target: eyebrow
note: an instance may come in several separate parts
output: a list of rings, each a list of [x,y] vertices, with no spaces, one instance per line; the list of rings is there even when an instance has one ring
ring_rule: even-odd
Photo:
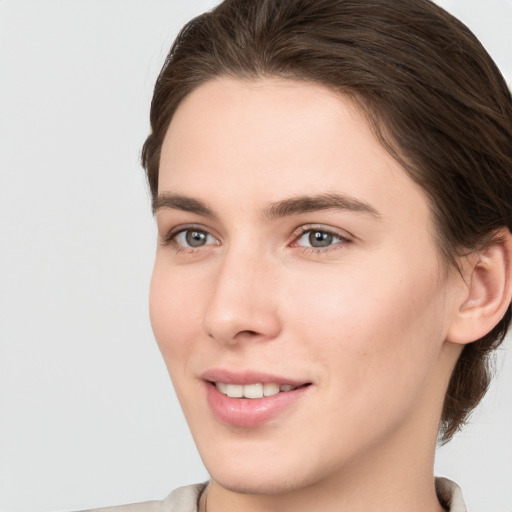
[[[179,194],[163,193],[154,198],[152,205],[152,210],[153,214],[162,209],[175,209],[188,212],[195,213],[202,216],[209,217],[214,217],[215,215],[214,211],[201,201]]]
[[[316,211],[325,210],[342,210],[366,214],[370,215],[377,218],[381,217],[380,213],[371,205],[353,197],[339,194],[330,193],[311,196],[304,195],[281,200],[271,204],[263,210],[263,216],[270,220]],[[193,213],[207,217],[212,218],[216,216],[215,212],[207,205],[203,202],[193,198],[179,194],[167,193],[161,193],[153,200],[152,207],[153,214],[162,209],[174,209]]]
[[[380,213],[371,205],[353,197],[334,193],[311,196],[301,196],[282,200],[272,204],[264,210],[264,215],[269,219],[274,219],[276,218],[322,210],[342,210],[367,214],[377,218],[381,217]]]

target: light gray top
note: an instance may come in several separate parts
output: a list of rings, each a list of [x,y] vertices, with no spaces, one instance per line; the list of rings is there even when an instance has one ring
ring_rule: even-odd
[[[82,512],[198,512],[198,507],[199,499],[207,484],[203,483],[181,487],[176,489],[162,501],[154,501],[110,507],[91,510]],[[439,497],[443,504],[449,507],[449,512],[467,512],[461,490],[454,482],[445,478],[436,478],[436,490]]]

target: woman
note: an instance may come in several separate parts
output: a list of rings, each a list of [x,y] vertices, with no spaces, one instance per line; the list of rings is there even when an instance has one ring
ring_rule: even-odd
[[[435,441],[447,442],[462,425],[489,385],[488,357],[501,342],[510,323],[512,287],[512,102],[509,90],[492,60],[466,27],[428,0],[374,0],[362,3],[344,0],[229,0],[189,23],[177,38],[157,81],[151,109],[151,133],[142,149],[159,235],[151,292],[151,320],[156,337],[193,436],[211,479],[208,484],[178,489],[164,501],[132,506],[134,510],[211,511],[465,510],[459,488],[448,480],[433,480]]]

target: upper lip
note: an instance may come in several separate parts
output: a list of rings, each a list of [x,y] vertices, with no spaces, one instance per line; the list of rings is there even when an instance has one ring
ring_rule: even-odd
[[[210,369],[204,372],[201,376],[202,379],[211,382],[219,382],[227,384],[235,384],[244,385],[258,383],[274,383],[282,385],[287,384],[294,386],[300,386],[311,383],[306,380],[300,380],[283,376],[250,370],[238,371],[236,372],[225,369],[217,368],[219,369]]]

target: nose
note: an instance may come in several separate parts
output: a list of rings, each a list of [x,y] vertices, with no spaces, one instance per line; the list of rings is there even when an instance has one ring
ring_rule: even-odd
[[[275,262],[270,261],[261,255],[253,254],[248,255],[246,251],[237,251],[233,250],[224,256],[217,269],[211,294],[204,316],[203,323],[204,330],[210,337],[223,344],[234,346],[244,341],[268,341],[277,337],[281,329],[278,308],[278,279]]]

